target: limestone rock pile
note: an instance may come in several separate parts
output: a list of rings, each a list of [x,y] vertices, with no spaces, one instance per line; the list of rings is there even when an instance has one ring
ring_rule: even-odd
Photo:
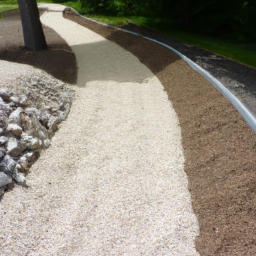
[[[51,139],[61,122],[65,120],[69,112],[73,98],[75,93],[67,85],[44,72],[40,70],[36,70],[33,74],[24,74],[15,80],[16,86],[6,84],[0,87],[0,196],[9,188],[14,181],[18,183],[24,183],[26,174],[31,166],[39,156],[40,151],[49,147]]]

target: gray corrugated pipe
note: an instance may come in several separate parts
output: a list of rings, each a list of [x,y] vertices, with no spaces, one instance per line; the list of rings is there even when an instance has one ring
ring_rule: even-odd
[[[233,105],[242,116],[254,132],[255,134],[256,132],[256,119],[253,114],[251,110],[249,109],[234,95],[218,80],[209,73],[194,62],[173,48],[165,44],[151,38],[145,37],[134,32],[128,31],[128,30],[117,27],[99,22],[85,17],[81,15],[75,10],[73,8],[67,7],[68,8],[72,9],[76,14],[86,19],[102,25],[108,27],[112,28],[141,37],[161,45],[167,48],[175,53],[188,63],[192,68],[204,77],[218,89]]]

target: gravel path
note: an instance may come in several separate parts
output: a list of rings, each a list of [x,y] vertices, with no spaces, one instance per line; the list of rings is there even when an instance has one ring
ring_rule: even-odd
[[[178,118],[159,80],[135,57],[120,47],[87,29],[62,17],[61,6],[51,5],[52,12],[45,13],[41,21],[55,30],[67,41],[76,55],[79,69],[78,76],[77,96],[67,120],[56,134],[49,149],[43,153],[27,177],[28,190],[19,186],[6,194],[0,204],[0,213],[2,217],[0,224],[1,232],[1,242],[0,255],[143,255],[175,255],[179,256],[200,255],[195,251],[194,240],[199,232],[198,223],[192,210],[190,195],[187,188],[187,179],[184,169],[184,158],[181,143],[181,133]]]

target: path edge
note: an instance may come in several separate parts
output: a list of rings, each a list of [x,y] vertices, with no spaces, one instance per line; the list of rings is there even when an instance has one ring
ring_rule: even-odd
[[[74,9],[70,7],[66,7],[63,11],[64,13],[66,9],[70,9],[74,11],[77,15],[85,19],[96,23],[104,26],[137,36],[153,42],[163,46],[164,47],[170,50],[176,54],[184,60],[190,67],[201,75],[205,78],[228,99],[240,114],[254,132],[256,135],[256,118],[254,115],[254,113],[233,94],[217,79],[204,69],[181,53],[172,47],[168,45],[151,38],[143,36],[135,32],[134,32],[111,25],[96,21],[81,15]]]

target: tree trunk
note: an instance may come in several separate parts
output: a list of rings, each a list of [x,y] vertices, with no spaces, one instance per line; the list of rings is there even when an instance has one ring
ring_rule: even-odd
[[[36,0],[18,0],[21,18],[25,47],[30,50],[36,51],[37,50],[43,50],[47,49],[47,46],[44,34],[40,20],[39,15],[39,13]]]

